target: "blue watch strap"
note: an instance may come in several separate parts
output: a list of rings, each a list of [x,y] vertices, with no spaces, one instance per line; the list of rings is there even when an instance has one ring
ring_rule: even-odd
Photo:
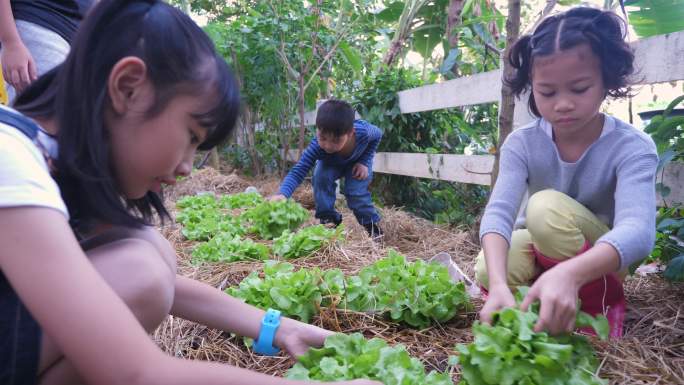
[[[273,346],[274,338],[277,330],[280,325],[281,312],[273,309],[268,309],[263,318],[261,323],[261,327],[258,339],[254,342],[253,349],[255,352],[263,355],[275,355],[281,350]]]

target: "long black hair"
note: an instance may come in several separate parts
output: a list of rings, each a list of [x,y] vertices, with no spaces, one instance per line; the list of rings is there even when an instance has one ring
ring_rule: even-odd
[[[206,93],[209,89],[214,96],[214,104],[207,113],[196,117],[201,124],[208,128],[208,136],[200,146],[201,151],[209,149],[225,140],[230,134],[238,117],[240,98],[237,82],[225,61],[218,56],[210,39],[186,14],[162,1],[102,0],[92,9],[79,28],[66,61],[34,82],[16,101],[14,107],[28,116],[54,119],[58,125],[59,154],[54,163],[56,170],[54,174],[72,218],[82,222],[97,221],[126,226],[137,226],[150,223],[154,209],[162,218],[169,217],[160,197],[155,192],[148,192],[144,198],[132,200],[124,198],[116,182],[110,158],[109,132],[105,124],[105,111],[111,103],[107,90],[107,82],[113,66],[124,57],[133,56],[138,57],[145,62],[148,75],[155,89],[155,103],[148,113],[149,119],[161,112],[172,98],[180,93]]]
[[[531,71],[535,57],[545,56],[583,44],[587,44],[600,61],[603,80],[607,95],[614,97],[626,97],[629,93],[628,78],[633,72],[634,53],[625,40],[626,26],[623,20],[612,12],[586,7],[576,7],[565,12],[550,16],[543,20],[531,35],[524,35],[518,39],[509,52],[508,60],[515,69],[514,75],[504,80],[517,97],[531,87]],[[537,117],[541,117],[532,93],[529,99],[529,110]]]

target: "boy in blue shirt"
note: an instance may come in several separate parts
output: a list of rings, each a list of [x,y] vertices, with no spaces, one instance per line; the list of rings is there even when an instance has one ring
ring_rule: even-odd
[[[313,179],[313,186],[316,211],[315,215],[322,224],[340,225],[342,218],[341,214],[335,210],[337,179],[344,178],[344,193],[349,207],[353,212],[357,220],[373,238],[381,236],[382,232],[378,225],[380,217],[372,202],[368,187],[372,177],[372,162],[382,135],[380,128],[361,120],[355,120],[355,112],[349,103],[338,100],[328,100],[319,107],[316,119],[316,136],[302,154],[301,158],[284,179],[279,189],[279,193],[271,198],[275,200],[289,198],[301,183],[312,167],[316,164]]]

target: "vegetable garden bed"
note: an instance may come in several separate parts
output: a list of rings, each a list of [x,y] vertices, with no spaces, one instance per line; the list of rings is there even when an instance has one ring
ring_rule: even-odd
[[[603,341],[594,338],[590,341],[598,353],[599,376],[614,384],[684,384],[684,285],[668,283],[656,275],[628,277],[625,286],[628,304],[624,339]],[[471,231],[446,228],[412,216],[398,209],[382,208],[384,239],[381,245],[371,240],[346,208],[338,206],[343,214],[345,229],[339,241],[331,243],[307,257],[292,259],[278,258],[293,265],[294,270],[305,269],[338,270],[346,277],[353,276],[387,256],[391,248],[404,255],[410,261],[425,260],[440,252],[447,252],[468,275],[473,276],[474,258],[478,250]],[[456,345],[473,342],[472,326],[483,301],[475,297],[470,307],[461,309],[448,321],[419,329],[403,322],[395,322],[389,314],[375,311],[354,311],[340,301],[324,302],[313,313],[310,322],[328,329],[348,333],[361,333],[367,338],[379,337],[392,346],[403,344],[410,355],[420,360],[428,371],[447,371],[456,384],[460,379],[460,366],[449,365],[449,356],[457,355]],[[254,354],[245,345],[242,338],[169,316],[152,336],[160,347],[174,356],[223,362],[269,374],[282,375],[296,363],[287,356],[267,357]],[[160,229],[177,250],[179,273],[201,280],[221,290],[239,287],[241,281],[255,271],[263,277],[264,262],[258,259],[226,263],[199,261],[192,254],[198,242],[187,240],[178,224],[167,224]],[[166,202],[173,215],[177,215],[176,203],[180,197],[203,192],[230,194],[242,192],[249,185],[256,185],[264,197],[276,191],[279,182],[274,180],[248,181],[234,175],[222,175],[210,168],[196,172],[167,191]],[[302,186],[293,198],[311,210],[313,202],[310,187]],[[274,244],[246,234],[242,236],[259,244]],[[317,224],[311,213],[303,226]],[[425,325],[422,319],[415,324]]]

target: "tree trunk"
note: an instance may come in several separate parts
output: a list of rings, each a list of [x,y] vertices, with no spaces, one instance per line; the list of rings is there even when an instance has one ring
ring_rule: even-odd
[[[500,158],[500,149],[507,137],[512,131],[515,102],[515,98],[510,88],[504,83],[502,86],[502,95],[499,107],[499,132],[496,149],[494,167],[492,173],[492,181],[491,185],[493,190],[498,175]],[[514,70],[507,59],[510,49],[517,39],[519,34],[520,24],[520,0],[508,0],[508,14],[506,22],[506,47],[503,57],[503,73],[504,79],[510,78],[513,74]]]
[[[246,135],[248,152],[252,161],[253,170],[256,175],[261,174],[261,168],[260,164],[256,150],[255,143],[255,127],[251,110],[249,108],[245,108],[243,115],[243,123],[246,130]]]
[[[249,148],[249,142],[247,138],[247,129],[248,122],[245,114],[249,114],[249,106],[245,105],[244,108],[244,114],[239,118],[237,126],[235,130],[234,128],[233,139],[236,144],[238,148]],[[243,85],[240,66],[235,51],[231,48],[231,56],[233,65],[232,68],[234,72],[235,77],[237,80],[239,89],[242,89]],[[247,150],[250,151],[250,156],[252,156],[251,150]]]
[[[495,42],[498,42],[500,38],[500,32],[498,28],[498,23],[497,25],[496,20],[491,20],[488,25],[488,28]],[[485,0],[487,8],[489,8],[492,12],[496,13],[497,9],[494,1],[492,0]],[[519,30],[519,26],[518,24],[518,28]],[[518,34],[519,36],[519,31]]]
[[[329,68],[327,68],[327,72],[323,75],[321,76],[324,84],[323,88],[321,91],[321,97],[326,100],[331,98],[331,77],[333,73],[333,61],[331,60],[325,65]]]
[[[304,76],[303,74],[299,76],[299,92],[298,99],[300,122],[298,142],[298,160],[301,156],[304,148],[305,132],[305,128],[306,128],[304,119],[305,117],[305,93]]]
[[[464,0],[450,0],[447,11],[447,17],[446,36],[449,48],[452,49],[458,48],[460,34],[457,29],[462,23],[461,13],[464,5]],[[454,76],[458,76],[458,64],[455,62],[450,70]],[[448,56],[448,52],[444,54]]]
[[[404,8],[398,22],[397,29],[391,42],[388,50],[382,62],[388,67],[391,67],[400,56],[403,50],[403,45],[412,33],[413,22],[420,9],[429,1],[425,0],[407,0],[405,3]]]
[[[247,147],[246,132],[246,128],[243,122],[241,120],[235,130],[234,136],[234,140],[235,144],[239,147],[243,147],[243,148]]]
[[[396,36],[392,41],[383,61],[383,62],[387,67],[391,67],[391,66],[399,56],[401,53],[404,42],[404,38],[401,36]]]
[[[289,155],[290,145],[290,130],[291,130],[289,121],[281,121],[280,126],[281,133],[280,137],[281,141],[283,150],[279,172],[280,176],[283,176],[287,169]]]
[[[218,171],[220,170],[220,159],[218,154],[218,150],[217,148],[213,148],[210,152],[209,161],[209,165],[213,168]]]

